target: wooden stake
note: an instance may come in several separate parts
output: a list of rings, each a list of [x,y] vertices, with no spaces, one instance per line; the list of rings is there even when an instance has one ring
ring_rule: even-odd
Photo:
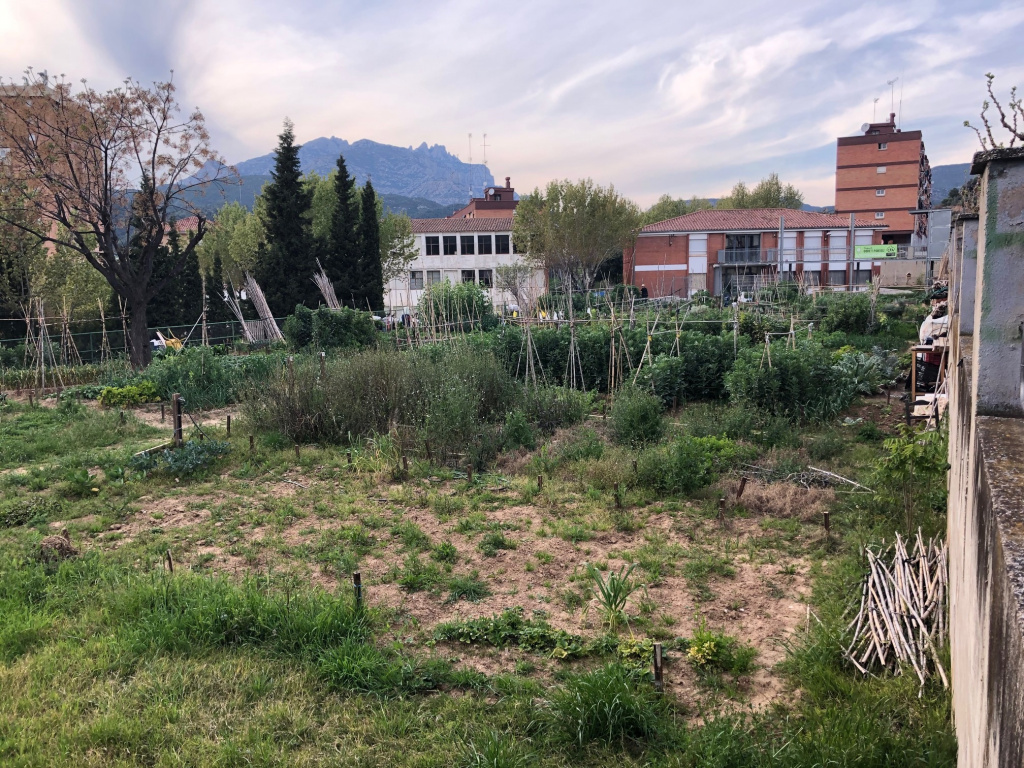
[[[320,352],[320,377],[322,381],[326,376],[326,352]]]
[[[725,518],[726,504],[726,499],[723,497],[719,499],[719,507],[718,518],[720,522],[724,522]]]
[[[737,503],[742,496],[744,492],[747,481],[747,476],[742,476],[736,495]]]
[[[165,404],[161,403],[160,407],[161,417],[161,422],[165,422]]]
[[[472,464],[468,464],[466,470],[467,468],[467,478],[469,483],[473,483],[473,468]]]
[[[294,447],[295,455],[297,463],[299,460],[300,462],[300,447],[298,443],[296,443]]]
[[[654,643],[653,650],[653,670],[655,691],[661,692],[664,690],[663,669],[663,664],[662,643]]]
[[[409,469],[407,456],[402,455],[402,464],[403,472],[408,473]]]
[[[823,525],[827,537],[830,533],[830,511],[823,511]]]
[[[618,509],[622,509],[623,506],[620,491],[620,486],[618,482],[615,482],[614,485],[614,491],[613,489],[615,506]]]
[[[174,566],[171,551],[168,549],[165,554],[165,561],[167,570],[172,574],[174,573]]]
[[[363,606],[363,600],[361,580],[361,576],[360,572],[353,572],[352,577],[355,599],[356,610],[361,610]]]
[[[173,442],[176,447],[180,447],[183,443],[182,416],[182,404],[180,393],[172,393],[172,416]]]
[[[289,396],[294,397],[295,386],[294,365],[294,357],[289,354],[287,361],[289,376]]]
[[[230,437],[231,433],[231,416],[229,413],[226,418],[226,427],[227,437]]]
[[[249,439],[249,447],[250,453],[254,453],[254,436],[250,434]]]

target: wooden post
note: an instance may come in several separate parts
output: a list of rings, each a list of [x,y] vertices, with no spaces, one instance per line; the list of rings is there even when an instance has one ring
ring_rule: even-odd
[[[655,690],[661,693],[664,689],[663,670],[663,664],[662,643],[654,643],[653,650],[653,673]]]
[[[289,354],[287,361],[289,376],[289,396],[294,397],[295,384],[294,367],[294,357]]]
[[[408,473],[409,469],[408,460],[407,456],[403,455],[402,458],[402,467],[404,473]]]
[[[353,572],[352,577],[355,599],[356,610],[361,610],[363,606],[363,600],[361,580],[361,576],[360,572]]]
[[[542,491],[543,489],[543,476],[542,474],[538,474],[537,479],[538,491]]]
[[[172,416],[173,442],[175,447],[180,447],[183,443],[182,418],[182,414],[181,397],[179,393],[173,393],[172,398]]]
[[[297,462],[301,460],[300,457],[300,447],[298,443],[296,443],[294,447],[295,454],[296,460]]]
[[[161,422],[165,422],[165,405],[162,401],[160,406],[161,418]]]
[[[623,506],[620,491],[620,486],[618,482],[614,482],[614,501],[616,509],[622,509]]]
[[[249,439],[249,447],[250,453],[254,453],[254,436],[250,434]]]
[[[231,433],[231,416],[229,413],[226,418],[226,427],[227,437],[231,438],[230,437]]]
[[[171,551],[168,549],[165,554],[165,562],[167,570],[172,574],[174,573],[174,566]]]
[[[726,499],[723,497],[719,499],[719,505],[718,518],[720,522],[724,522],[725,518],[726,503]]]
[[[737,502],[742,496],[744,492],[747,481],[747,476],[742,476],[736,495]]]
[[[466,470],[467,468],[467,478],[469,483],[473,483],[473,468],[472,464],[468,464]]]
[[[321,382],[326,376],[326,352],[321,351],[319,356],[320,358],[320,376]]]
[[[827,538],[830,533],[830,511],[823,511],[823,524],[826,535]]]

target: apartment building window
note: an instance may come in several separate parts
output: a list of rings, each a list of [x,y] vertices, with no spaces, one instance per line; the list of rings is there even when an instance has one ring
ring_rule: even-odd
[[[876,173],[880,174],[884,174],[887,170],[886,166],[879,166],[877,167],[876,168]]]
[[[884,219],[885,217],[885,213],[883,212],[875,212],[875,219]]]
[[[475,283],[475,270],[465,270],[465,269],[461,271],[461,279],[462,283]]]
[[[492,254],[492,235],[478,235],[478,254]]]
[[[478,273],[478,281],[480,286],[484,288],[491,288],[493,284],[492,270],[488,269],[481,269]]]
[[[501,234],[495,236],[495,254],[508,254],[510,251],[510,240],[509,235],[499,235]]]
[[[435,255],[439,255],[440,251],[439,236],[427,236],[425,239],[425,244],[426,248],[425,251],[427,256]]]
[[[886,194],[886,190],[884,189],[876,189],[875,193],[876,197],[884,197]]]
[[[474,255],[474,237],[471,235],[463,235],[461,238],[461,255]]]
[[[423,271],[410,271],[410,290],[420,290],[424,288],[423,277]]]
[[[885,142],[881,142],[883,143],[878,143],[878,150],[887,150],[888,144]]]
[[[457,255],[457,241],[456,236],[452,235],[450,236],[444,236],[443,239],[444,255]]]
[[[441,282],[441,270],[428,270],[426,274],[426,281],[428,286],[436,284]]]

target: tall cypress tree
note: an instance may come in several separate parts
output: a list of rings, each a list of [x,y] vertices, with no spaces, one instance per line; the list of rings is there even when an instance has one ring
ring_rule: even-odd
[[[198,321],[202,312],[203,291],[197,251],[193,249],[179,273],[168,281],[163,290],[151,300],[147,317],[151,327],[191,326]],[[180,257],[181,247],[181,240],[173,221],[167,236],[167,245],[161,246],[154,261],[154,279],[160,279],[167,276]]]
[[[214,254],[213,262],[210,271],[205,277],[207,309],[207,323],[213,323],[225,322],[235,319],[224,299],[224,282],[221,258],[219,254]]]
[[[360,213],[355,197],[355,179],[350,176],[343,156],[339,156],[334,187],[337,199],[331,220],[329,252],[325,269],[334,285],[336,294],[343,304],[350,305],[354,303],[354,297],[360,281],[360,266],[361,256],[359,240]]]
[[[380,251],[380,232],[375,191],[368,179],[361,195],[361,213],[359,225],[360,256],[359,275],[358,308],[362,309],[368,306],[374,310],[383,310],[383,275]]]
[[[267,208],[266,232],[267,236],[267,253],[256,268],[256,278],[263,290],[271,311],[278,317],[290,314],[299,302],[315,308],[319,302],[319,294],[311,278],[316,270],[315,255],[309,217],[311,194],[302,181],[298,153],[301,146],[294,143],[294,127],[290,120],[286,120],[279,140],[271,182],[263,192]]]

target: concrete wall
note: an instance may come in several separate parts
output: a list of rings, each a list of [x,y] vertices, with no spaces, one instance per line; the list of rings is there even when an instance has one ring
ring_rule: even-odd
[[[958,765],[985,768],[1024,765],[1024,491],[1024,412],[1021,407],[1021,321],[1024,317],[1024,150],[999,150],[975,156],[975,172],[983,172],[983,193],[975,250],[972,246],[974,224],[968,219],[957,221],[952,245],[950,409],[948,534],[950,555],[950,641],[953,682],[953,713],[959,746]],[[969,289],[972,277],[975,281],[973,297]]]

